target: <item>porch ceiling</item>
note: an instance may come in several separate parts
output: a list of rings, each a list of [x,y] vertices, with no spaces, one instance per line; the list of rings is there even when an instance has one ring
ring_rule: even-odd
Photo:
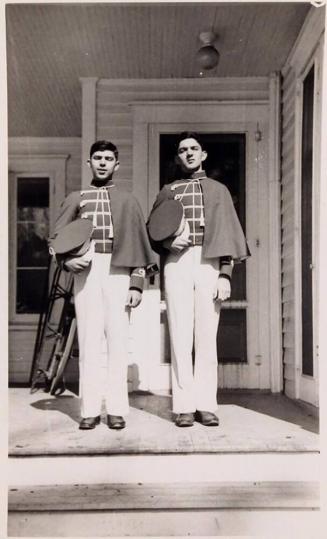
[[[310,7],[309,3],[237,4],[196,2],[192,4],[48,4],[6,5],[8,85],[8,110],[9,136],[66,137],[81,135],[81,100],[80,77],[119,78],[186,78],[199,76],[199,69],[195,61],[195,54],[199,46],[198,33],[212,27],[219,36],[216,44],[221,56],[219,66],[206,75],[220,77],[245,76],[264,76],[281,69],[294,43]]]

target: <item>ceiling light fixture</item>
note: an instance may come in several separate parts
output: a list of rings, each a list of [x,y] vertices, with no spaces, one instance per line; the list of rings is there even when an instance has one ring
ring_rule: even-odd
[[[210,31],[204,31],[199,33],[199,39],[202,44],[196,54],[196,60],[200,66],[204,70],[210,70],[216,67],[219,61],[220,55],[214,44],[218,36],[213,31],[209,30]]]

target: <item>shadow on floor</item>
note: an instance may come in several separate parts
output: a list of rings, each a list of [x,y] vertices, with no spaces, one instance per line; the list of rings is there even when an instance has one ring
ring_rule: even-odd
[[[37,401],[30,404],[30,406],[36,409],[44,411],[58,411],[66,415],[78,424],[80,421],[80,401],[72,395],[60,395],[62,396],[54,397],[50,396],[47,398],[41,399]]]
[[[218,393],[218,401],[220,405],[229,404],[234,404],[271,417],[289,422],[297,425],[308,431],[319,434],[319,422],[317,410],[311,405],[290,399],[282,394],[273,394],[269,392],[255,390],[247,391],[237,390],[229,391],[223,390]]]
[[[139,391],[135,391],[129,395],[130,406],[134,408],[148,413],[170,422],[173,420],[173,415],[171,411],[171,396],[165,396],[152,394],[151,392]],[[44,398],[42,398],[30,404],[31,407],[43,411],[58,411],[66,415],[78,424],[80,420],[80,400],[72,395],[67,395],[63,394],[59,396],[51,396]]]
[[[161,418],[170,422],[173,420],[172,405],[172,399],[170,395],[157,395],[150,392],[142,391],[135,391],[129,395],[129,401],[131,406],[139,410],[141,410]]]
[[[176,429],[173,423],[173,415],[171,411],[171,396],[152,394],[148,392],[140,391],[130,394],[131,412],[128,419],[128,427],[122,432],[111,432],[103,425],[93,433],[84,433],[77,428],[80,418],[80,399],[67,392],[56,398],[46,393],[32,394],[26,389],[10,389],[9,424],[9,441],[10,455],[29,455],[160,454],[266,452],[318,452],[319,446],[317,432],[318,421],[309,411],[283,396],[259,392],[229,391],[219,391],[219,414],[221,418],[221,429],[208,429],[196,423],[193,429]],[[101,422],[105,423],[104,413]]]
[[[296,401],[290,399],[284,395],[260,391],[251,391],[234,390],[232,391],[220,390],[218,394],[218,399],[219,405],[233,404],[277,419],[289,422],[301,427],[307,431],[319,434],[319,420],[317,416],[317,412],[312,406]],[[134,407],[152,414],[169,421],[173,421],[173,415],[171,409],[171,396],[167,395],[156,395],[149,392],[136,391],[130,394],[130,404]]]
[[[233,391],[220,390],[218,394],[218,399],[219,405],[236,405],[274,418],[292,423],[310,432],[319,434],[319,420],[317,416],[317,412],[312,406],[296,401],[294,401],[283,395],[279,394],[272,394],[268,392],[256,391],[233,390]],[[159,395],[144,391],[135,391],[129,395],[130,406],[158,417],[167,421],[172,422],[174,418],[172,411],[172,399],[170,395]],[[31,406],[39,410],[49,411],[54,410],[58,411],[68,416],[77,423],[80,421],[80,400],[72,395],[64,395],[56,397],[43,398],[31,404]]]

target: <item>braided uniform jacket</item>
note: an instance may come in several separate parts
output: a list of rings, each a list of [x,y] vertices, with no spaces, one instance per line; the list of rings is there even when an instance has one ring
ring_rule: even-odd
[[[131,268],[131,275],[130,288],[143,289],[145,273],[145,268],[156,263],[149,242],[141,208],[132,194],[119,191],[112,182],[104,187],[98,188],[92,185],[87,189],[80,191],[75,191],[68,195],[62,204],[56,223],[55,232],[72,221],[80,217],[91,219],[95,228],[92,238],[95,243],[95,251],[99,253],[112,253],[111,263],[115,266],[127,267]]]
[[[188,222],[190,229],[190,239],[193,245],[202,245],[204,236],[204,227],[205,223],[204,218],[204,210],[203,195],[201,185],[199,179],[192,179],[190,180],[179,180],[175,182],[173,186],[174,198],[180,201],[183,205],[185,218]]]
[[[189,203],[189,198],[185,198],[186,190],[180,199],[182,204],[190,208],[184,207],[186,217],[189,221],[190,229],[193,225],[193,245],[202,244],[204,258],[212,259],[219,258],[221,273],[231,274],[229,262],[232,260],[238,262],[250,256],[250,252],[228,189],[221,183],[207,177],[204,171],[194,172],[189,179],[178,180],[164,186],[159,193],[153,206],[153,210],[159,206],[165,200],[177,197],[183,193],[186,182],[191,180],[194,185],[198,182],[199,188],[193,188],[196,193],[201,189],[203,204],[203,221],[201,217],[201,204],[198,194],[190,195],[196,197],[194,205]],[[164,255],[168,252],[162,242],[151,241],[152,248],[159,254]],[[203,236],[198,227],[203,224]],[[151,221],[151,212],[148,221]]]

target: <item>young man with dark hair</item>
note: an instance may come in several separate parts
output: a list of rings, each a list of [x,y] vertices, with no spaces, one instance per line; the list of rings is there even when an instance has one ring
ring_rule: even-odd
[[[129,412],[127,377],[127,346],[129,317],[130,309],[138,306],[142,298],[143,284],[147,268],[154,263],[154,258],[148,239],[141,208],[132,194],[120,191],[116,188],[112,177],[119,167],[118,150],[113,143],[106,141],[97,141],[91,146],[88,164],[92,173],[91,185],[84,190],[72,192],[63,203],[55,226],[55,235],[66,225],[79,218],[92,220],[93,226],[90,248],[84,255],[77,257],[65,257],[61,262],[64,269],[74,273],[74,296],[78,330],[80,373],[81,420],[79,428],[85,430],[93,429],[100,421],[102,401],[104,395],[106,407],[108,427],[114,429],[125,428],[125,415]],[[107,342],[106,348],[107,360],[105,372],[102,363],[104,335]]]
[[[180,179],[164,186],[158,195],[148,221],[148,230],[153,249],[160,254],[166,254],[164,272],[166,297],[172,356],[172,383],[173,411],[176,415],[175,422],[178,427],[188,427],[193,425],[195,419],[207,426],[216,426],[220,423],[216,413],[217,405],[217,359],[216,338],[220,312],[221,302],[229,298],[231,293],[231,278],[234,261],[245,259],[249,254],[248,247],[231,199],[228,189],[221,183],[206,177],[203,165],[207,155],[197,134],[192,132],[184,132],[178,138],[176,150],[176,161],[182,171]],[[162,232],[168,224],[163,219],[170,213],[168,221],[173,222],[173,203],[169,211],[170,200],[178,200],[182,206],[184,226],[165,239]],[[193,369],[192,358],[193,341],[195,356]]]

